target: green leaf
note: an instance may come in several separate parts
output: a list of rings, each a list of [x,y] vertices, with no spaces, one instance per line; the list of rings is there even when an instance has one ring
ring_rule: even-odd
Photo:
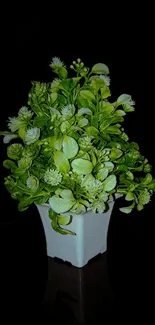
[[[107,132],[111,134],[117,134],[115,135],[119,134],[117,135],[121,134],[121,132],[117,126],[110,126],[106,129],[106,133]]]
[[[110,96],[110,90],[105,84],[105,86],[101,88],[101,98],[104,99],[105,99]]]
[[[129,105],[125,104],[123,104],[123,108],[125,112],[132,112],[136,109],[135,108]]]
[[[57,99],[58,103],[62,105],[62,106],[66,106],[65,105],[67,102],[66,98],[64,98],[66,97],[60,94],[58,94],[58,98]]]
[[[25,139],[26,129],[26,127],[23,127],[19,129],[18,132],[19,137],[23,140]]]
[[[122,110],[117,110],[115,113],[116,116],[125,116],[127,114]]]
[[[79,120],[78,125],[79,127],[83,127],[87,125],[89,123],[88,119],[84,118],[83,118]]]
[[[78,110],[77,115],[78,116],[85,115],[83,114],[92,115],[92,111],[88,108],[82,108]]]
[[[87,127],[86,130],[86,134],[89,136],[97,136],[99,132],[98,129],[93,126],[89,126],[91,127]]]
[[[144,179],[143,181],[143,185],[144,183],[146,185],[151,183],[152,181],[152,176],[149,172]]]
[[[83,175],[81,174],[85,175],[91,173],[91,172],[93,168],[93,166],[91,162],[90,161],[78,158],[78,159],[73,160],[71,164],[72,168],[73,168],[73,172],[77,173],[79,175]]]
[[[144,172],[147,173],[151,171],[152,167],[150,164],[146,164],[144,167]]]
[[[135,202],[133,202],[131,206],[125,207],[120,208],[119,210],[124,213],[129,214],[131,212],[135,205]]]
[[[134,178],[134,176],[132,172],[128,171],[129,172],[126,172],[127,177],[129,180],[133,180]]]
[[[61,77],[65,79],[66,79],[68,75],[68,73],[66,69],[67,68],[62,67],[59,69],[59,73],[60,77]]]
[[[40,197],[36,197],[38,198],[34,199],[34,202],[37,204],[42,204],[40,205],[47,203],[48,203],[49,196],[42,196]]]
[[[87,90],[81,90],[79,94],[82,98],[90,100],[95,100],[95,96],[94,95],[91,91]]]
[[[61,150],[62,146],[63,137],[59,137],[59,138],[55,140],[54,144],[54,148],[59,151]]]
[[[3,165],[5,168],[13,170],[17,168],[17,167],[16,163],[11,160],[5,160],[3,163]]]
[[[75,204],[72,208],[71,211],[76,214],[82,214],[86,212],[86,209],[84,205],[78,202],[76,203]]]
[[[67,199],[72,201],[76,200],[75,199],[71,190],[67,189],[63,189],[65,190],[61,190],[60,194],[59,194],[62,198]]]
[[[100,169],[96,177],[98,179],[101,181],[102,181],[106,178],[107,178],[109,172],[108,168],[104,168]]]
[[[116,177],[115,175],[111,175],[107,177],[107,178],[103,183],[103,187],[104,191],[107,191],[108,192],[114,189],[116,185],[117,182]]]
[[[106,101],[101,101],[99,105],[100,111],[100,113],[104,114],[104,116],[111,115],[114,111],[114,106],[109,103],[105,102]]]
[[[81,186],[84,187],[88,184],[89,184],[90,181],[94,179],[93,175],[91,174],[92,173],[88,174],[84,177],[82,183],[81,181]]]
[[[34,199],[30,198],[25,198],[21,200],[18,205],[18,209],[20,212],[25,211],[28,207],[30,205],[33,203]]]
[[[107,67],[108,66],[102,63],[98,63],[94,65],[92,69],[92,73],[97,74],[103,74],[108,75],[109,73],[109,68]]]
[[[53,210],[57,213],[64,213],[70,210],[74,204],[74,201],[69,200],[67,199],[59,198],[55,196],[54,196],[49,199],[49,203],[52,210]]]
[[[131,213],[132,209],[133,208],[127,207],[122,207],[124,208],[120,208],[119,210],[124,213],[128,214]]]
[[[61,225],[66,225],[70,224],[72,220],[72,216],[68,215],[69,216],[57,216],[58,224]]]
[[[60,89],[65,90],[68,92],[68,90],[69,92],[72,87],[72,79],[65,79],[67,80],[62,80],[59,86]]]
[[[96,165],[97,161],[96,157],[93,151],[90,152],[91,160],[91,161],[94,167]]]
[[[98,78],[95,77],[97,76],[93,76],[89,79],[91,79],[91,86],[94,90],[98,92],[98,90],[102,87],[104,87],[105,83],[103,82],[105,81]]]
[[[57,92],[52,92],[49,96],[48,100],[49,100],[50,105],[51,105],[56,101],[58,96]]]
[[[107,192],[102,191],[98,196],[100,200],[101,199],[105,202],[109,201],[108,200],[109,194],[105,193]]]
[[[0,132],[0,136],[3,135],[3,136],[8,135],[14,135],[14,133],[7,131],[2,131]]]
[[[36,116],[33,121],[33,126],[36,127],[42,128],[47,122],[48,121],[48,117],[44,116]]]
[[[128,104],[131,100],[131,96],[127,94],[122,94],[122,95],[118,97],[117,102],[117,106],[124,104]]]
[[[82,97],[78,96],[77,103],[77,104],[83,108],[84,107],[88,107],[89,105],[89,101],[85,99]]]
[[[60,129],[63,134],[67,132],[70,128],[71,125],[70,124],[68,121],[64,121],[64,123],[63,121],[60,127]]]
[[[69,172],[70,168],[69,162],[66,156],[60,151],[56,151],[54,154],[54,161],[56,166],[59,171],[65,174]]]
[[[155,192],[155,179],[147,186],[150,190],[154,190]]]
[[[139,203],[137,205],[137,210],[139,211],[143,210],[144,207],[143,204]]]
[[[122,156],[123,152],[119,149],[115,148],[112,148],[109,156],[111,159],[112,160],[118,159],[118,158]]]
[[[109,172],[111,172],[114,168],[114,164],[112,162],[108,161],[103,163],[105,164],[104,165],[107,169],[108,167]]]
[[[130,201],[134,200],[134,194],[132,192],[128,192],[125,198],[125,200]]]
[[[69,136],[65,135],[63,138],[63,144],[62,142],[63,148],[63,152],[65,156],[69,159],[73,158],[74,157],[75,157],[78,152],[79,148],[77,143],[75,139]]]
[[[51,220],[55,217],[57,217],[57,214],[55,213],[56,212],[51,209],[49,209],[48,213],[49,217]]]
[[[130,149],[134,149],[139,150],[139,145],[135,142],[131,142],[129,145]]]

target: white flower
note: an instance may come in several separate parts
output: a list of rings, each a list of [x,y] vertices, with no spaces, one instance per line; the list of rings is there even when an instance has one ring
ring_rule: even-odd
[[[25,122],[19,119],[20,118],[13,117],[9,117],[8,128],[12,131],[10,132],[14,132],[16,131],[24,126],[25,126]]]
[[[25,141],[27,145],[29,145],[35,142],[39,139],[40,135],[40,129],[38,128],[32,128],[28,130],[27,131],[25,135]]]
[[[90,149],[91,149],[92,145],[92,143],[91,142],[94,137],[92,136],[84,136],[86,137],[81,137],[78,142],[82,150],[83,149],[87,149],[85,148]]]
[[[64,66],[64,63],[60,60],[61,59],[57,57],[53,57],[52,60],[51,64],[49,65],[53,68],[56,69]]]
[[[34,190],[38,189],[39,185],[39,181],[38,178],[32,175],[30,176],[29,176],[26,182],[28,188]]]
[[[59,171],[52,169],[48,169],[45,173],[44,177],[44,181],[49,184],[53,186],[55,186],[59,184],[60,182],[61,184],[62,177],[61,173]]]
[[[5,135],[3,139],[3,143],[7,144],[13,139],[19,137],[15,134],[7,134],[9,135]]]
[[[110,84],[110,77],[104,75],[100,75],[99,78],[105,82],[106,86],[109,86]]]
[[[18,115],[20,119],[25,119],[23,120],[27,119],[31,119],[31,118],[33,114],[34,113],[29,110],[28,109],[26,106],[24,106],[22,107],[21,108],[18,113]]]
[[[87,183],[85,187],[86,189],[90,194],[95,196],[96,195],[100,193],[103,189],[103,186],[101,181],[94,178],[95,179],[90,180],[88,184]]]
[[[75,109],[74,105],[73,104],[69,104],[69,105],[63,107],[62,112],[61,112],[64,117],[68,117],[66,116],[71,117],[74,115]]]
[[[134,100],[133,101],[131,97],[128,102],[129,103],[125,103],[130,106],[131,106],[135,105],[135,101]]]

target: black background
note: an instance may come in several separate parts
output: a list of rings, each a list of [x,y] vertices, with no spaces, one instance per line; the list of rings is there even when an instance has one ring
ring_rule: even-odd
[[[68,65],[79,57],[89,66],[99,62],[107,64],[110,70],[112,98],[116,99],[120,94],[125,93],[131,94],[136,103],[136,109],[134,113],[129,113],[126,117],[124,125],[131,140],[139,143],[142,152],[149,160],[153,167],[153,173],[155,177],[154,141],[153,94],[150,90],[150,81],[147,72],[151,70],[153,65],[151,59],[145,56],[143,51],[144,41],[140,49],[139,44],[139,39],[141,35],[140,28],[123,37],[123,22],[119,31],[114,35],[115,25],[112,32],[104,33],[103,24],[95,29],[93,20],[89,27],[83,26],[84,22],[75,30],[76,19],[72,18],[68,24],[53,21],[47,22],[45,16],[31,14],[28,18],[15,22],[7,40],[4,62],[5,69],[3,82],[4,90],[2,97],[5,98],[0,123],[0,129],[5,131],[7,117],[16,115],[20,107],[27,104],[27,95],[31,85],[30,80],[49,81],[53,77],[49,65],[53,56],[58,56]],[[2,164],[5,149],[1,139],[0,143],[1,155],[1,207],[0,212],[1,216],[0,231],[1,244],[0,248],[1,260],[1,283],[4,288],[0,294],[6,310],[11,310],[16,316],[21,309],[26,313],[30,310],[38,310],[43,298],[47,276],[47,263],[44,234],[38,213],[34,206],[22,214],[18,212],[16,202],[11,200],[3,185],[4,172]],[[109,230],[108,243],[108,265],[110,278],[116,298],[116,310],[122,310],[130,312],[137,311],[142,315],[146,310],[151,313],[153,302],[152,296],[153,284],[153,272],[154,240],[153,228],[154,210],[154,196],[151,202],[142,212],[134,212],[129,215],[122,214],[117,210],[121,204],[120,200],[116,204],[113,212]],[[136,40],[136,47],[132,43],[134,35]]]

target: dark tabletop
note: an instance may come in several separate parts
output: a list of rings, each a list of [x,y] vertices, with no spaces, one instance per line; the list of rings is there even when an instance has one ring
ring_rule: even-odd
[[[58,321],[62,320],[67,324],[92,324],[96,321],[110,317],[123,312],[131,314],[136,312],[142,315],[148,308],[151,312],[152,300],[151,292],[153,284],[152,265],[153,243],[153,238],[151,232],[151,206],[139,215],[131,214],[130,216],[120,213],[118,208],[121,203],[121,199],[116,202],[111,219],[108,236],[108,249],[106,253],[98,256],[92,260],[83,268],[76,268],[57,259],[47,258],[46,253],[46,246],[44,233],[40,218],[36,208],[32,207],[23,213],[19,213],[16,208],[16,203],[7,197],[7,202],[3,201],[3,216],[8,216],[8,222],[1,223],[0,227],[1,249],[0,253],[1,261],[1,291],[2,311],[6,310],[8,316],[13,315],[18,318],[20,312],[26,317],[32,313],[37,317],[50,318],[54,322],[54,318]],[[9,221],[9,213],[11,218],[15,221]]]

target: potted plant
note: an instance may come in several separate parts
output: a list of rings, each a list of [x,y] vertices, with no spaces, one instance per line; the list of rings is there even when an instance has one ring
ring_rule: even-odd
[[[77,267],[82,267],[94,256],[105,251],[109,221],[115,198],[119,195],[123,195],[125,200],[129,202],[128,206],[123,207],[119,210],[125,213],[130,213],[134,207],[139,211],[149,202],[155,188],[155,181],[150,174],[151,166],[146,158],[140,153],[138,144],[130,141],[121,124],[124,120],[126,113],[134,111],[134,102],[130,95],[123,94],[114,102],[109,102],[110,93],[109,84],[110,86],[109,69],[105,64],[99,63],[94,65],[92,69],[85,67],[83,62],[79,59],[70,66],[71,72],[75,72],[75,76],[69,77],[68,72],[63,62],[58,58],[53,58],[50,66],[58,77],[51,82],[46,83],[34,82],[28,96],[28,107],[23,106],[19,111],[17,117],[9,117],[8,124],[9,131],[1,132],[4,143],[9,144],[7,148],[7,159],[2,163],[9,171],[9,175],[5,178],[4,183],[12,198],[18,200],[18,208],[21,212],[26,209],[32,204],[36,204],[41,216],[45,232],[47,244],[47,252],[49,256],[56,256],[70,262]],[[13,139],[16,143],[10,144]]]

